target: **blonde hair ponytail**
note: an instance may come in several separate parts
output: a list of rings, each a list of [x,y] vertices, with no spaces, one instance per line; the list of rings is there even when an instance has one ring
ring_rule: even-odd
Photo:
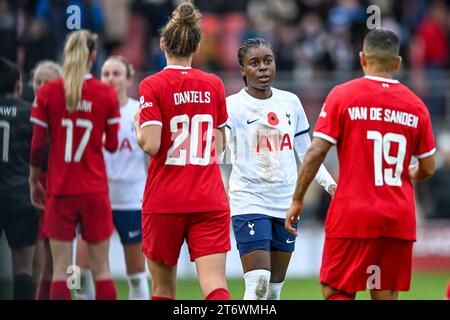
[[[69,112],[75,112],[79,104],[80,103],[85,74],[88,70],[89,60],[93,51],[95,51],[95,48],[97,37],[96,35],[86,30],[79,30],[68,35],[64,49],[64,60],[63,71],[64,87],[66,102],[66,107]]]

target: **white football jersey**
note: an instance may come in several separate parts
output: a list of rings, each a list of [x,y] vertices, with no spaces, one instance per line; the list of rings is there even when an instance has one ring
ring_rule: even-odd
[[[227,133],[232,169],[229,184],[229,192],[231,215],[252,214],[263,214],[279,218],[284,218],[291,203],[298,175],[295,154],[296,151],[301,159],[310,143],[308,121],[300,100],[295,94],[285,91],[272,88],[272,96],[268,99],[261,100],[253,97],[247,93],[245,89],[227,98],[227,109],[229,117],[227,124]],[[327,172],[321,184],[325,186],[335,182]]]
[[[142,204],[142,198],[145,185],[147,172],[146,167],[146,155],[137,144],[134,126],[134,113],[139,107],[139,101],[129,98],[127,105],[120,107],[120,126],[118,136],[119,145],[116,152],[110,153],[104,150],[104,156],[108,179],[109,187],[109,192],[112,208],[114,210],[141,210]]]

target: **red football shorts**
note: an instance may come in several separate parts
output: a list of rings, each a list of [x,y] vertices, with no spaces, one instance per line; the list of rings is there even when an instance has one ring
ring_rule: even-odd
[[[413,241],[408,241],[389,238],[365,239],[338,239],[334,238],[325,240],[320,275],[320,282],[333,288],[350,294],[354,294],[358,291],[364,291],[366,288],[380,290],[407,291],[410,289],[412,266]]]
[[[176,265],[179,257],[180,251],[185,239],[188,245],[191,261],[203,256],[220,253],[225,253],[231,250],[230,237],[230,214],[228,210],[223,212],[194,213],[190,214],[143,214],[142,219],[142,234],[143,238],[142,245],[143,251],[148,259],[156,262],[160,262],[171,267]]]
[[[112,234],[114,229],[111,206],[108,194],[99,193],[101,194],[74,196],[48,196],[46,202],[46,209],[44,223],[44,232],[50,239],[64,241],[72,241],[76,235],[76,229],[79,223],[81,226],[81,232],[83,239],[90,243],[97,243],[108,239]]]

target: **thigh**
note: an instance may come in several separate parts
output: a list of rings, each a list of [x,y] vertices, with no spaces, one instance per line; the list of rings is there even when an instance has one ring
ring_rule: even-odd
[[[193,261],[200,257],[214,254],[225,253],[231,250],[230,237],[230,215],[229,211],[225,211],[221,212],[213,212],[193,214],[189,215],[189,223],[186,231],[186,235],[191,261]]]
[[[142,217],[142,249],[145,255],[148,259],[157,263],[161,263],[169,267],[176,266],[182,245],[185,239],[187,226],[189,215],[183,214],[144,214]]]
[[[97,195],[81,196],[79,197],[81,221],[81,229],[82,237],[90,244],[104,241],[110,238],[114,230],[111,207],[109,197],[107,194],[95,194]]]
[[[238,249],[241,257],[254,251],[261,250],[269,252],[272,238],[272,223],[269,216],[258,214],[247,214],[245,215],[237,215],[232,217],[232,223]]]
[[[44,233],[50,239],[62,241],[70,241],[74,239],[76,234],[76,229],[80,219],[78,208],[79,208],[79,203],[77,198],[73,197],[64,197],[48,196],[46,200],[46,209],[44,223]]]
[[[141,243],[142,239],[142,218],[140,210],[113,210],[113,217],[114,225],[119,235],[122,244],[136,244]]]
[[[20,251],[22,249],[36,245],[39,226],[39,211],[30,206],[22,206],[21,204],[17,204],[17,206],[8,210],[8,215],[4,221],[4,229],[10,248]]]
[[[395,291],[408,291],[410,288],[412,268],[413,245],[414,241],[407,241],[396,239],[380,239],[380,255],[378,260],[378,264],[380,273],[380,288],[374,288],[377,289]]]
[[[350,294],[365,290],[370,274],[370,266],[376,265],[379,252],[376,243],[376,239],[326,239],[325,241],[322,260],[322,264],[320,272],[320,282],[337,290]]]

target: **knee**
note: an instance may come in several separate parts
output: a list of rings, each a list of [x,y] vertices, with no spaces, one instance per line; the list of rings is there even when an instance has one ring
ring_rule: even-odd
[[[170,298],[175,299],[176,293],[175,285],[158,283],[155,279],[152,279],[152,291],[151,295],[153,296]]]

